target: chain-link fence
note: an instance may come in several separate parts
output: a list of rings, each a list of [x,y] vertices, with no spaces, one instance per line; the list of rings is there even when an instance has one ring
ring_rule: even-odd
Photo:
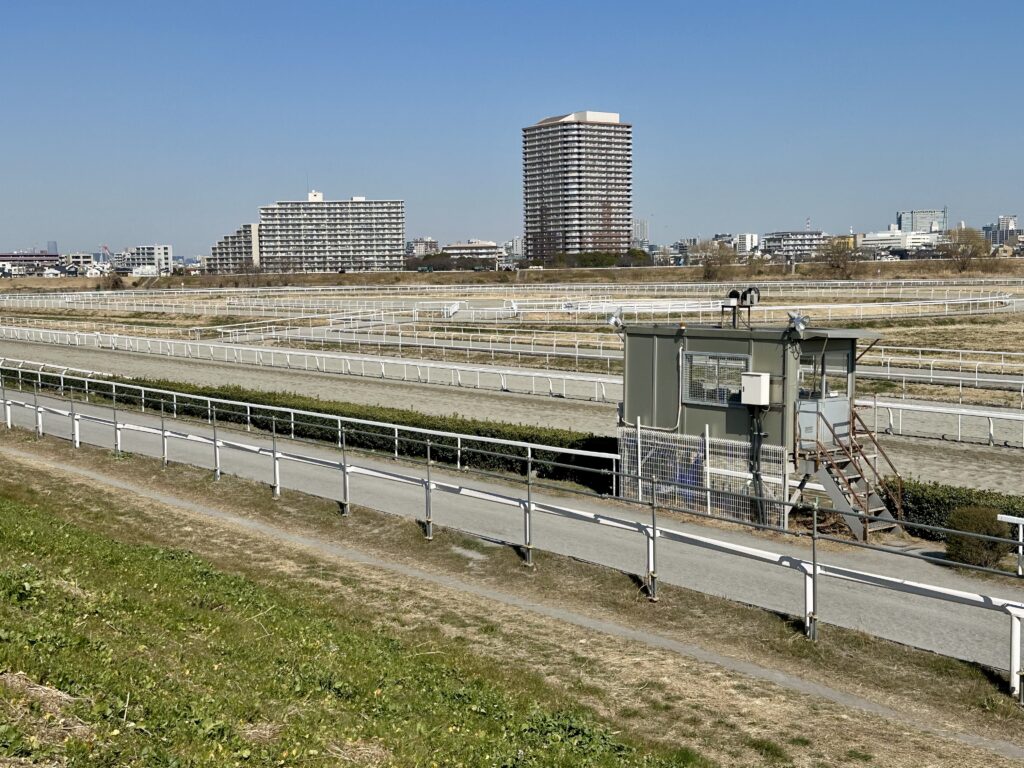
[[[618,434],[622,476],[621,493],[624,498],[642,501],[654,501],[657,505],[732,520],[785,528],[788,520],[786,497],[788,478],[786,452],[782,446],[762,445],[760,454],[760,488],[751,469],[751,444],[747,442],[657,431],[643,428],[639,430],[640,446],[639,459],[637,453],[638,430],[634,427],[622,427]]]

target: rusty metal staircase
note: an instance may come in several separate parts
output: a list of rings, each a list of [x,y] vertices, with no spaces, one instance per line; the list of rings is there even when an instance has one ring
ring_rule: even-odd
[[[856,410],[852,410],[851,422],[846,430],[839,430],[819,412],[818,419],[825,430],[818,430],[813,449],[808,451],[812,471],[806,479],[812,478],[823,487],[833,506],[858,540],[867,541],[870,534],[895,529],[901,516],[902,478],[891,460]],[[888,474],[887,482],[892,486],[893,510],[887,506],[881,494],[884,473]],[[880,459],[883,469],[879,471]]]

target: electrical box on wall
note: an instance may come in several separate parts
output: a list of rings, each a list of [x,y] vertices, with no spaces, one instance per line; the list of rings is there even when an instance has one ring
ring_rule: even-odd
[[[753,373],[741,373],[741,403],[745,405],[768,407],[770,403],[770,373],[751,372]]]

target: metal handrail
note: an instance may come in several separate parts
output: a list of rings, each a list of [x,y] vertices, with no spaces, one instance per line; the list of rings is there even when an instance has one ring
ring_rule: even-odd
[[[898,520],[903,518],[903,510],[902,506],[904,485],[902,476],[889,456],[855,408],[852,412],[855,424],[859,423],[863,428],[862,434],[867,435],[876,450],[883,458],[888,465],[896,479],[897,493],[895,498],[896,516]],[[873,466],[868,462],[871,467],[876,481],[878,485],[884,485],[884,479],[878,474],[877,467]],[[856,439],[857,434],[855,425],[854,438]]]

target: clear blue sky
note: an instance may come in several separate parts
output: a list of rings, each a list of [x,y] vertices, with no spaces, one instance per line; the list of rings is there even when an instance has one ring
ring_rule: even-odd
[[[307,183],[332,198],[360,195],[406,200],[408,237],[507,239],[521,231],[520,129],[542,117],[582,109],[616,111],[634,125],[634,213],[651,221],[651,239],[667,243],[682,235],[803,228],[805,219],[831,232],[885,228],[897,208],[949,206],[951,218],[979,226],[1001,213],[1024,213],[1023,137],[1024,133],[1024,2],[1007,2],[600,2],[385,2],[319,1],[32,2],[0,0],[0,250],[41,246],[55,238],[63,251],[170,241],[177,255],[205,254],[218,237],[257,217],[260,204],[304,197]]]

